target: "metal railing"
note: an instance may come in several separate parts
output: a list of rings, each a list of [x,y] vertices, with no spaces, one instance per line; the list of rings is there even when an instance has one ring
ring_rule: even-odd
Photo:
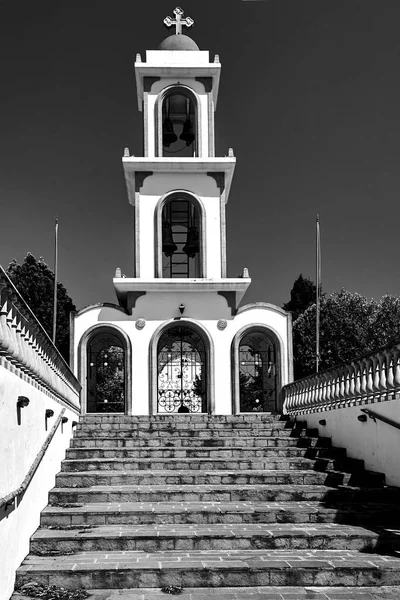
[[[24,494],[32,480],[55,434],[57,429],[62,421],[65,412],[65,408],[63,408],[60,413],[35,459],[23,481],[19,487],[2,498],[0,498],[0,508],[5,507],[7,508],[9,505],[13,504],[16,498],[21,495]]]
[[[294,382],[284,387],[283,392],[284,401],[283,408],[283,413],[292,416],[329,410],[350,406],[354,406],[390,400],[396,398],[400,393],[400,343],[381,349],[353,360],[347,364],[338,366]]]

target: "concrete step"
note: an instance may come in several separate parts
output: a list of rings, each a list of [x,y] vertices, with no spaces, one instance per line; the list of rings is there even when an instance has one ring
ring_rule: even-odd
[[[263,413],[234,415],[219,415],[197,414],[192,413],[184,414],[174,413],[176,414],[142,415],[104,414],[86,414],[80,418],[79,424],[100,424],[109,423],[113,424],[126,423],[153,426],[159,424],[173,425],[174,424],[183,424],[192,426],[197,424],[206,423],[211,425],[216,424],[244,424],[255,423],[253,424],[276,422],[286,423],[290,426],[289,421],[279,413],[274,413],[267,412]],[[299,428],[304,428],[303,422]]]
[[[63,505],[112,502],[255,502],[278,502],[311,501],[338,502],[344,501],[353,502],[385,502],[385,495],[374,496],[373,492],[386,490],[363,490],[341,486],[334,488],[322,485],[306,485],[270,484],[233,486],[228,484],[192,485],[129,485],[125,483],[113,486],[96,484],[89,487],[63,487],[53,488],[49,494],[49,501],[51,505]],[[387,503],[395,503],[398,497],[390,495],[387,499]]]
[[[92,428],[86,427],[78,427],[75,433],[75,437],[96,437],[105,434],[109,437],[120,438],[143,437],[147,440],[155,438],[195,438],[197,437],[210,439],[215,438],[232,438],[244,435],[248,437],[294,437],[299,438],[308,436],[302,435],[292,435],[292,430],[273,425],[273,427],[267,426],[254,428],[250,427],[234,428],[202,428],[190,429],[182,424],[182,429],[176,427],[172,428],[133,428],[128,424],[122,424],[117,428],[112,425],[104,424],[99,431],[94,425]]]
[[[254,485],[274,485],[278,484],[295,485],[317,485],[336,486],[349,483],[350,475],[343,473],[332,471],[324,473],[308,470],[298,470],[294,471],[282,470],[243,470],[239,471],[197,470],[173,470],[101,471],[85,471],[61,472],[56,477],[56,487],[76,487],[134,485],[142,486],[173,485],[184,487],[188,485],[229,485],[233,486]]]
[[[114,502],[101,502],[61,507],[49,505],[41,512],[41,527],[66,528],[73,528],[85,525],[108,525],[129,524],[133,525],[152,524],[204,524],[257,523],[299,523],[303,524],[324,523],[339,523],[356,525],[383,526],[400,526],[400,517],[398,505],[370,504],[339,504],[335,506],[319,502],[263,502],[238,501],[234,502]]]
[[[231,446],[217,447],[213,446],[193,447],[176,447],[163,446],[155,448],[151,447],[127,448],[118,447],[114,448],[105,447],[89,448],[68,448],[65,455],[68,460],[105,459],[171,459],[190,458],[227,459],[234,458],[239,459],[267,457],[299,458],[312,460],[325,459],[333,459],[329,454],[329,449],[323,448],[316,448],[305,451],[304,449],[295,447],[257,447],[247,448]],[[345,450],[344,454],[338,453],[338,458],[345,458]],[[331,448],[331,454],[335,454]]]
[[[176,550],[194,551],[199,550],[280,549],[331,549],[356,550],[364,552],[372,552],[383,547],[394,550],[398,538],[388,532],[384,535],[361,527],[338,524],[276,524],[268,523],[248,524],[214,524],[211,528],[208,524],[114,525],[91,526],[87,528],[63,530],[53,529],[38,529],[31,539],[30,552],[36,555],[48,555],[56,552],[62,554],[98,551],[134,551],[153,552]]]
[[[316,440],[304,438],[300,440],[297,438],[273,436],[263,436],[251,437],[247,436],[229,437],[183,437],[177,438],[169,437],[164,437],[149,439],[145,437],[121,437],[98,433],[98,436],[88,437],[81,436],[75,437],[71,440],[71,448],[83,448],[90,449],[99,447],[104,448],[149,448],[170,447],[171,449],[178,448],[201,448],[205,446],[210,447],[222,448],[227,447],[248,448],[279,447],[283,448],[290,447],[311,448],[316,447]]]
[[[50,585],[55,584],[71,589],[150,588],[161,588],[169,585],[198,587],[267,586],[380,586],[400,586],[400,559],[396,556],[379,556],[348,550],[255,550],[217,550],[148,552],[132,551],[85,552],[68,555],[44,557],[29,555],[24,561],[17,573],[17,586],[33,580],[40,584]]]
[[[143,458],[139,459],[125,458],[98,458],[72,459],[64,460],[62,464],[62,472],[123,471],[136,471],[140,470],[147,471],[169,471],[178,470],[183,471],[200,470],[204,471],[235,470],[242,472],[244,470],[316,470],[321,471],[334,470],[334,463],[327,460],[316,466],[316,461],[297,457],[275,457],[264,458],[259,456],[245,459],[235,457],[219,458]]]

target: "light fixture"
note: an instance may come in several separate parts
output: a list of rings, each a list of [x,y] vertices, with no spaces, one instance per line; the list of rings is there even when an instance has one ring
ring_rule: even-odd
[[[326,421],[327,420],[323,419],[319,421],[319,425],[324,426],[326,426]]]
[[[185,306],[182,302],[179,306],[179,310],[181,315],[182,315],[185,309]]]
[[[62,417],[62,421],[61,419],[62,424],[64,424],[68,422],[68,417],[64,417],[66,416]]]
[[[49,418],[53,417],[54,415],[54,411],[51,409],[46,409],[45,415],[46,419]]]
[[[367,415],[363,414],[357,417],[358,421],[363,422],[361,423],[365,423],[368,419]]]
[[[27,397],[23,396],[18,396],[17,405],[18,408],[23,408],[28,406],[30,402],[30,401]]]

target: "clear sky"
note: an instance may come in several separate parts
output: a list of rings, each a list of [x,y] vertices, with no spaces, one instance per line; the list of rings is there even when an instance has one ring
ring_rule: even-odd
[[[236,0],[182,0],[181,6],[196,22],[190,33],[201,49],[220,54],[222,73],[216,121],[217,155],[226,155],[230,146],[236,151],[237,167],[227,208],[228,276],[236,277],[247,265],[253,281],[244,301],[264,301],[283,305],[299,272],[315,279],[315,214],[320,213],[321,225],[323,290],[329,293],[342,288],[377,298],[386,293],[400,294],[399,263],[400,131],[400,0],[274,0],[255,2]],[[177,4],[159,0],[0,0],[0,263],[4,268],[15,257],[20,263],[28,251],[53,266],[54,216],[60,221],[59,277],[78,307],[97,302],[116,302],[111,279],[117,266],[132,276],[132,207],[128,204],[121,162],[124,146],[137,156],[142,154],[141,114],[137,110],[133,65],[136,53],[155,48],[168,34],[162,23],[165,16],[170,15]]]

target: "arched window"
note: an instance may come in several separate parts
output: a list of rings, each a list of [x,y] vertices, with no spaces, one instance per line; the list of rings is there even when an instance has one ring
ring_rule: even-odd
[[[168,156],[191,157],[199,155],[197,105],[197,100],[192,91],[187,88],[178,86],[170,89],[163,97],[159,108],[158,119],[158,156]]]
[[[126,365],[124,344],[118,333],[107,329],[99,329],[89,339],[87,345],[87,383],[86,387],[87,393],[87,404],[86,409],[88,413],[124,413],[126,398]]]
[[[238,362],[239,412],[273,412],[277,410],[277,351],[275,341],[261,329],[252,329],[240,339],[238,350]]]
[[[157,413],[202,413],[207,412],[207,371],[206,367],[207,361],[206,345],[201,335],[189,326],[178,325],[167,329],[160,337],[157,347]]]
[[[168,278],[195,278],[203,276],[203,251],[202,234],[201,211],[196,201],[184,192],[172,195],[164,205],[161,212],[161,223],[158,218],[159,235],[156,239],[161,239],[161,246],[158,250],[158,276]]]

